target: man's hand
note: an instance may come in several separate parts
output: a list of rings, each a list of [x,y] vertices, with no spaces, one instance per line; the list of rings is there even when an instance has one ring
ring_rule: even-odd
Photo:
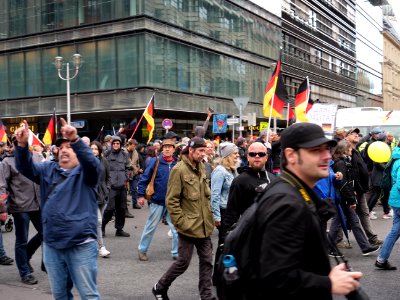
[[[61,133],[64,138],[70,141],[73,141],[77,139],[78,137],[76,128],[70,125],[62,118],[60,118],[61,125],[62,125],[61,129]]]
[[[18,128],[15,132],[16,139],[17,141],[17,145],[21,147],[26,147],[28,143],[29,135],[29,129],[28,124],[26,120],[23,120],[22,125],[22,126]]]
[[[342,180],[343,178],[343,174],[340,172],[336,172],[335,175],[335,179],[338,180]]]
[[[5,222],[7,219],[8,215],[5,211],[5,213],[0,213],[0,220],[1,222]]]
[[[331,281],[332,291],[331,289],[332,294],[337,295],[346,295],[359,287],[359,279],[364,275],[360,272],[348,272],[346,269],[346,265],[343,263],[332,268],[331,273],[330,271],[329,277]]]
[[[140,197],[137,199],[137,203],[141,206],[143,207],[145,202],[145,198],[144,197]]]

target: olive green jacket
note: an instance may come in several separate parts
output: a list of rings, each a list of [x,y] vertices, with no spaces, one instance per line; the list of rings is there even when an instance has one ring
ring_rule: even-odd
[[[208,237],[212,234],[214,227],[214,223],[211,210],[210,199],[211,194],[209,186],[209,181],[207,178],[205,168],[203,163],[198,163],[195,169],[186,155],[182,155],[181,159],[172,170],[170,174],[166,198],[167,209],[170,215],[172,222],[179,233],[189,237],[200,238],[204,238]]]

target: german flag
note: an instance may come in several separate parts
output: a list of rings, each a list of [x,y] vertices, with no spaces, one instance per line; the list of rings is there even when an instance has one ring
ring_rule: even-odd
[[[152,140],[155,127],[154,117],[154,94],[153,94],[143,114],[147,122],[147,127],[149,134],[149,138],[147,143],[148,143]]]
[[[298,92],[296,95],[295,106],[295,112],[297,120],[301,122],[308,122],[308,119],[306,114],[308,110],[308,102],[310,95],[310,91],[309,80],[307,76],[306,78],[299,87]]]
[[[44,136],[43,139],[44,144],[47,145],[51,145],[55,144],[57,133],[57,118],[56,113],[54,108],[54,110],[53,115],[50,120]]]
[[[271,79],[266,89],[263,101],[263,112],[264,116],[268,117],[270,116],[282,118],[282,114],[284,106],[287,101],[288,97],[285,87],[282,75],[280,71],[281,64],[279,59],[278,61]],[[270,111],[272,106],[272,112]]]
[[[2,121],[0,119],[0,142],[1,142],[7,143],[7,139],[8,140],[6,132],[5,127]]]

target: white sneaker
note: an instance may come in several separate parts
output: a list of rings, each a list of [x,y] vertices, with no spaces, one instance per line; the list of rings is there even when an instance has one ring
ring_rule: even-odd
[[[369,219],[372,220],[376,220],[377,218],[376,213],[373,211],[371,211],[369,215]]]
[[[110,251],[109,251],[104,247],[106,246],[104,246],[100,248],[99,251],[99,255],[104,258],[109,256],[110,255]]]

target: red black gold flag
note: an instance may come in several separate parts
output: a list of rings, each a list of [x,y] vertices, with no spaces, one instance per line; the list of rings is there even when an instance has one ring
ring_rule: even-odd
[[[148,143],[152,140],[153,134],[155,128],[154,115],[154,94],[153,94],[143,114],[147,122],[147,128],[149,132],[149,138],[147,143]]]
[[[298,92],[296,95],[295,105],[295,109],[296,119],[301,122],[308,122],[308,119],[306,114],[307,112],[310,94],[310,89],[308,77],[306,77],[306,78],[299,87]]]
[[[57,127],[57,118],[56,113],[54,108],[54,110],[53,115],[50,120],[44,136],[43,139],[44,144],[47,145],[54,145],[57,137],[57,131],[56,133]]]
[[[282,114],[284,106],[287,101],[288,97],[281,72],[281,64],[279,59],[278,61],[271,79],[266,89],[263,101],[263,113],[265,117],[270,116],[282,118]]]

